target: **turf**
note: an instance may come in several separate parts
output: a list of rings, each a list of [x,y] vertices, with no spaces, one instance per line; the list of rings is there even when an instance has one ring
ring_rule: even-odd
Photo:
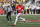
[[[13,26],[12,25],[14,22],[16,17],[14,16],[12,16],[13,22],[11,23],[12,22],[7,22],[6,19],[7,21],[6,16],[0,16],[0,27],[40,27],[40,22],[34,22],[26,21],[25,23],[22,21],[18,20],[17,25]],[[27,20],[40,20],[40,15],[23,15],[21,16]]]

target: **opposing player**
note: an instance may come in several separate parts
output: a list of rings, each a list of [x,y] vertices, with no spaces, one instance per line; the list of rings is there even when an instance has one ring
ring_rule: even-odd
[[[22,13],[22,8],[24,11],[24,8],[21,4],[20,2],[18,6],[17,4],[16,10],[18,13],[16,17],[16,19],[13,25],[13,26],[16,25],[17,20],[20,19],[22,19],[25,23],[25,19],[21,17],[20,17]]]

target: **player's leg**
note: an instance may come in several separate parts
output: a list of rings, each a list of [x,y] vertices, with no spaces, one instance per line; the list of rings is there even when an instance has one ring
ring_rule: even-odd
[[[12,16],[11,13],[13,12],[10,12],[10,20],[12,23]]]
[[[12,16],[10,14],[9,18],[10,16],[10,20],[12,23]]]
[[[25,22],[25,19],[21,17],[18,18]]]
[[[17,15],[15,21],[13,25],[16,25],[18,18],[18,17]]]
[[[10,14],[9,18],[10,16],[10,20],[12,23],[12,16]]]
[[[8,19],[9,14],[7,14],[7,22],[9,22],[9,17]]]
[[[13,25],[16,25],[18,18],[20,14],[18,12],[18,16],[17,14],[15,21]]]
[[[12,21],[11,10],[9,13],[10,20],[12,23]]]
[[[25,21],[25,19],[21,17],[18,18],[22,20]]]
[[[18,19],[18,16],[16,16],[16,19],[14,24],[16,24]]]

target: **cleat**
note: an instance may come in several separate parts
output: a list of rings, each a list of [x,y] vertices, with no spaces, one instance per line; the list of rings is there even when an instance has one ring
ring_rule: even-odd
[[[24,23],[26,22],[25,20]]]
[[[24,24],[26,22],[25,18],[24,20]]]
[[[7,22],[9,22],[8,20]]]
[[[14,26],[15,26],[15,24],[11,24]]]

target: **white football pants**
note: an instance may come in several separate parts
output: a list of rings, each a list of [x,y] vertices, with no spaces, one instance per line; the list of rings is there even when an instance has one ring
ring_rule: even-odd
[[[18,19],[22,19],[24,21],[26,20],[24,19],[21,17],[20,18],[21,14],[22,13],[18,13],[16,17],[16,19],[14,23],[15,25]]]

